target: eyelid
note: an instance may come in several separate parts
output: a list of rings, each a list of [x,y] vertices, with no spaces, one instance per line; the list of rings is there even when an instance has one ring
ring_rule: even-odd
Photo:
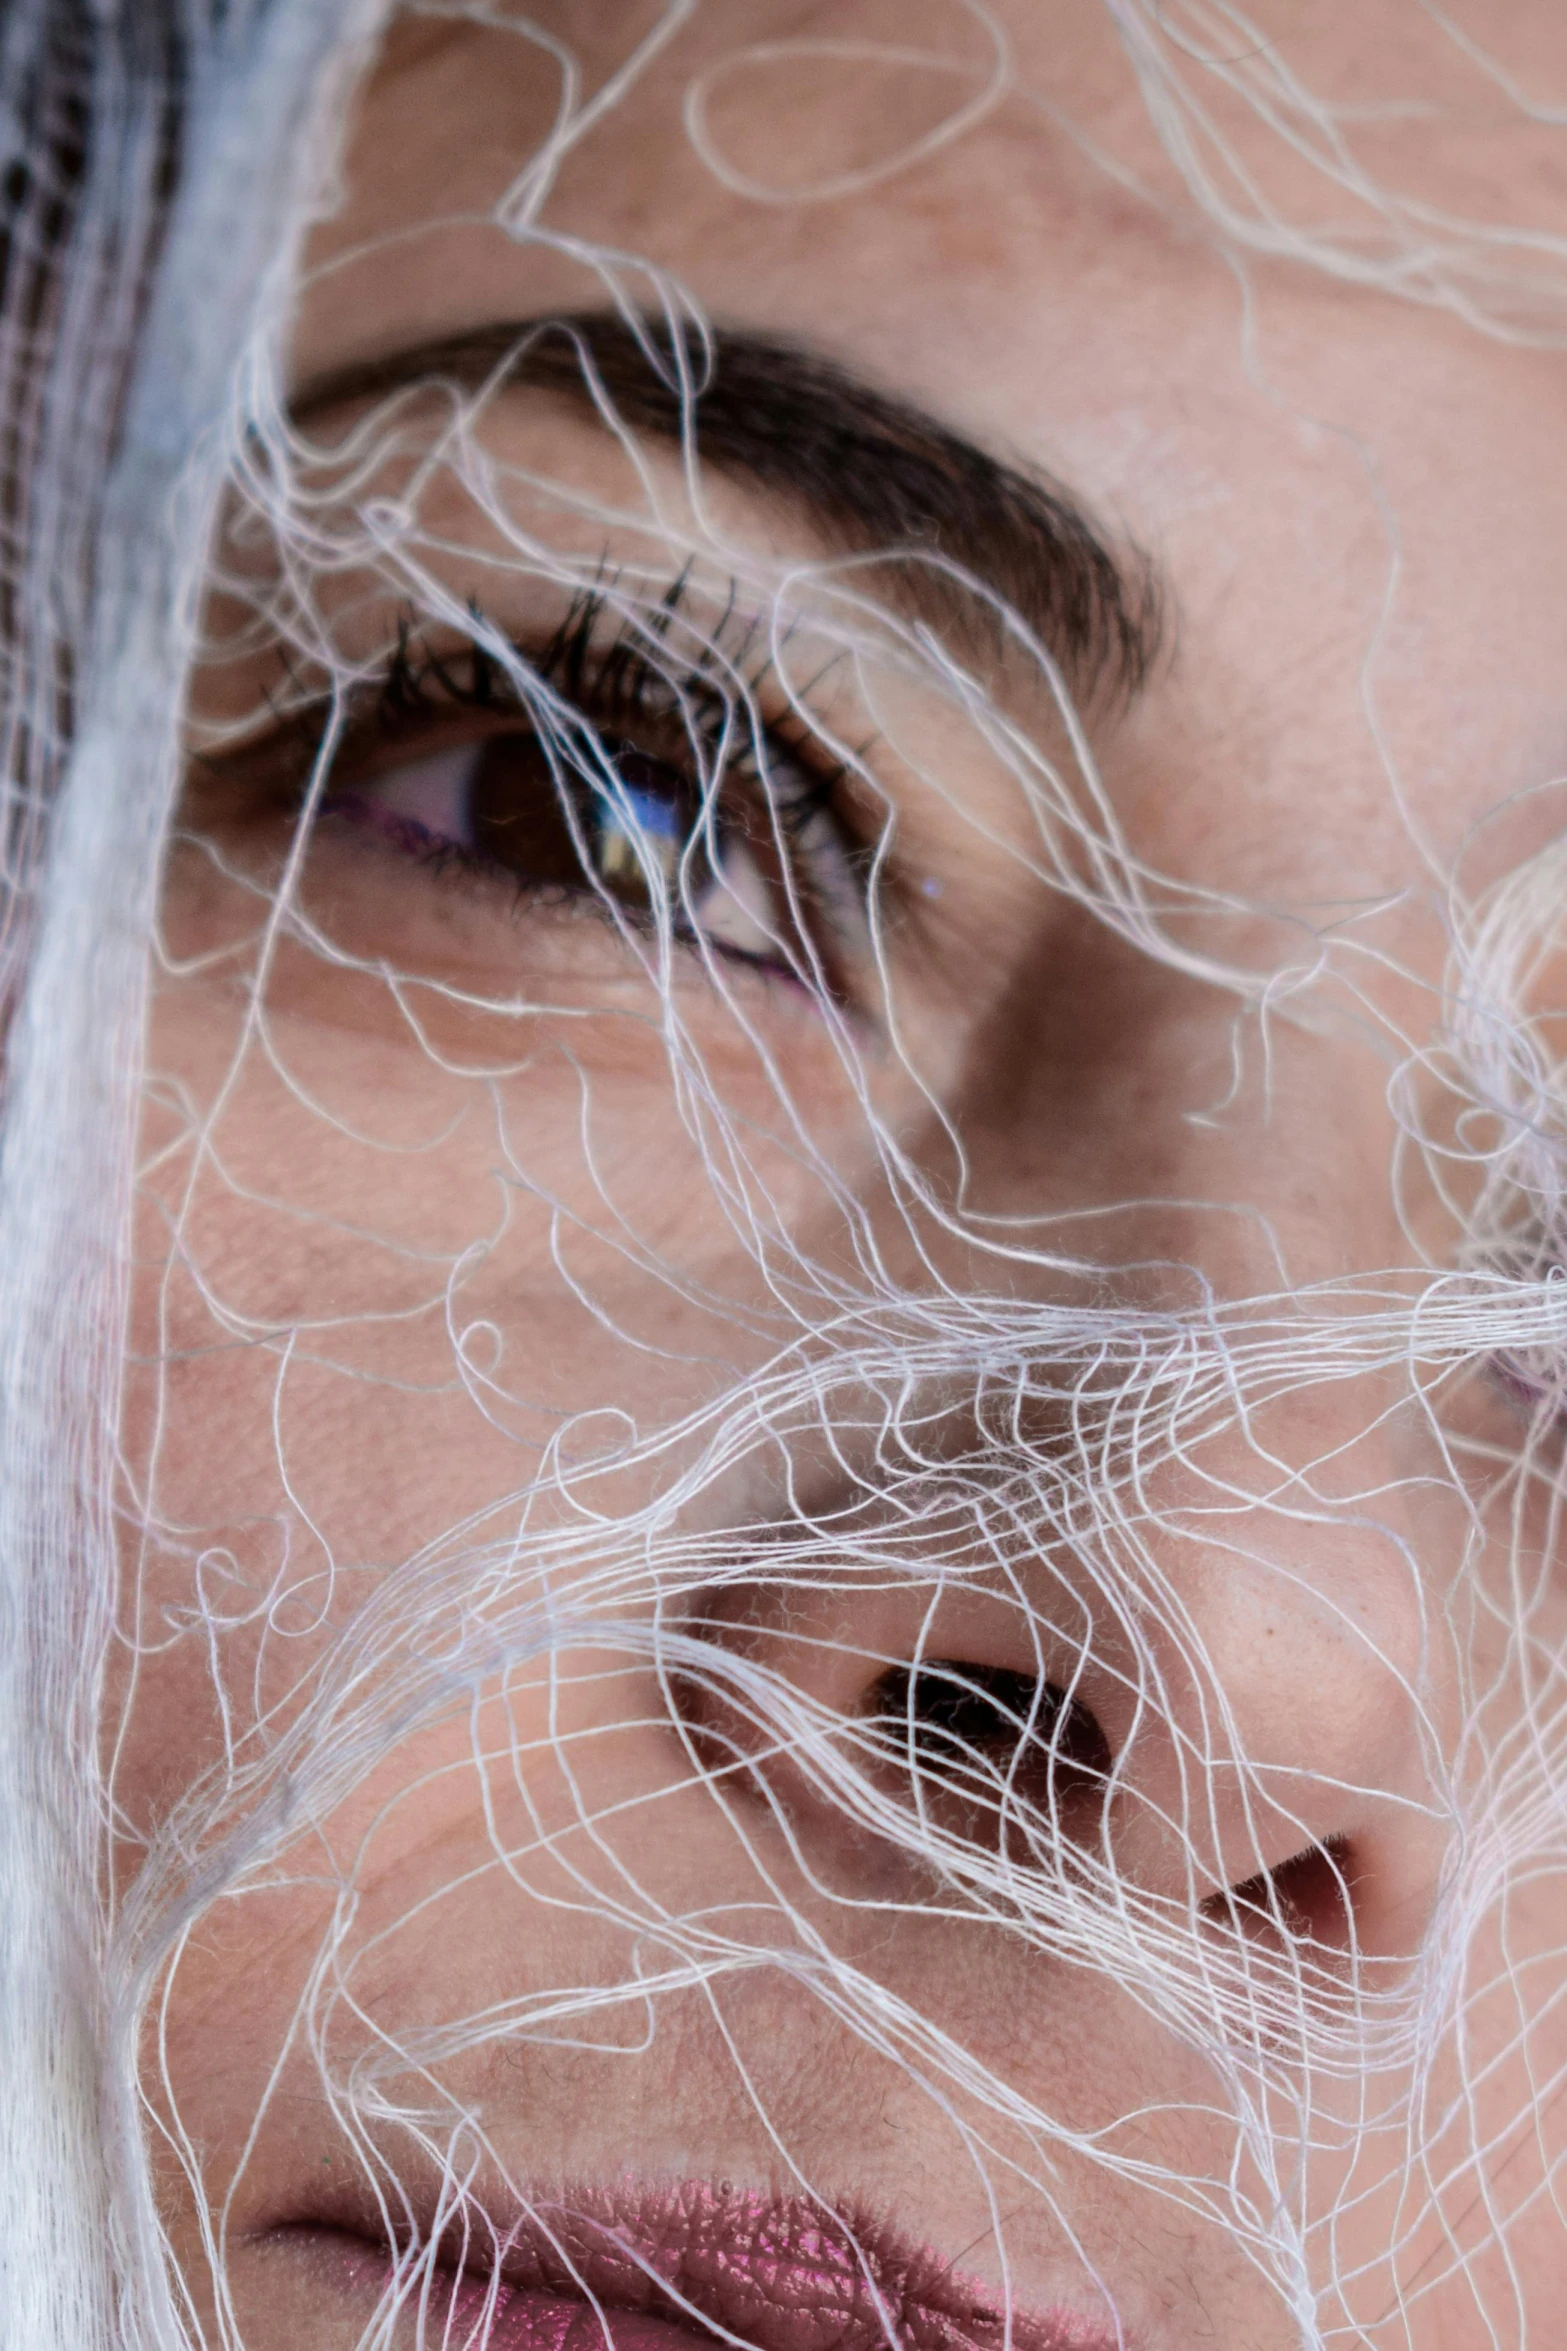
[[[285,652],[279,658],[297,693],[290,699],[263,689],[274,724],[260,728],[248,721],[193,753],[193,766],[207,771],[314,766],[328,719],[337,716],[337,760],[379,728],[392,755],[404,757],[420,711],[433,729],[457,712],[493,711],[498,727],[553,714],[593,735],[612,730],[603,694],[636,680],[633,714],[645,714],[647,687],[668,694],[668,718],[678,720],[704,698],[751,734],[761,733],[828,788],[845,778],[845,760],[801,715],[802,694],[791,689],[784,707],[767,690],[776,662],[756,650],[775,641],[759,619],[743,617],[735,583],[710,631],[700,632],[685,623],[687,580],[682,573],[655,604],[630,605],[613,597],[615,575],[576,592],[556,627],[513,637],[495,627],[475,598],[469,600],[470,632],[422,625],[411,611],[400,616],[389,654],[360,657],[360,679],[344,693],[325,683],[326,659],[318,661],[323,683],[298,693],[299,673]],[[671,648],[676,624],[691,638],[689,654]]]
[[[733,648],[698,638],[689,663],[670,650],[683,594],[678,580],[651,616],[622,617],[618,635],[605,638],[601,624],[609,599],[598,589],[578,598],[543,643],[515,644],[500,637],[475,605],[471,637],[427,634],[404,618],[384,672],[340,701],[324,694],[300,701],[260,738],[199,757],[196,766],[218,780],[237,777],[295,817],[319,793],[322,804],[450,745],[458,721],[467,740],[525,731],[591,782],[588,764],[607,739],[645,740],[656,726],[670,730],[669,764],[707,774],[701,736],[724,766],[706,815],[721,815],[723,788],[746,778],[769,815],[767,831],[780,846],[778,898],[818,986],[841,1002],[854,994],[844,968],[869,940],[857,876],[871,864],[867,843],[837,799],[847,768],[841,759],[827,761],[794,692],[781,713],[769,688],[773,658],[744,673],[742,658],[762,637],[759,623],[732,625]],[[804,865],[789,849],[818,819],[833,826],[847,887],[812,894]],[[329,715],[336,719],[330,777],[319,775],[320,743]],[[779,789],[784,762],[808,782],[794,798]],[[781,976],[806,977],[791,959],[773,966]],[[478,865],[454,847],[449,861]],[[444,862],[432,841],[431,862]]]

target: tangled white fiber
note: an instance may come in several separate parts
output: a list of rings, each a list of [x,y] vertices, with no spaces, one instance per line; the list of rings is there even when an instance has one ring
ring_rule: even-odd
[[[772,2071],[767,1999],[896,2080],[1006,2241],[1043,2215],[1077,2262],[1085,2311],[1119,2323],[1084,2187],[1234,2248],[1303,2344],[1420,2342],[1427,2301],[1469,2271],[1475,2345],[1525,2341],[1511,2233],[1555,2193],[1549,2052],[1511,1970],[1510,1916],[1567,1867],[1567,1690],[1546,1604],[1567,1372],[1567,1092],[1540,985],[1560,957],[1567,856],[1556,841],[1498,882],[1432,875],[1451,958],[1428,1028],[1394,1035],[1355,925],[1253,954],[1263,910],[1151,869],[1099,777],[1071,656],[945,554],[871,544],[783,557],[732,528],[702,463],[702,400],[723,353],[682,287],[633,255],[571,250],[594,300],[417,385],[287,408],[283,362],[305,236],[338,202],[341,128],[382,12],[343,0],[12,2],[0,26],[5,182],[3,573],[7,1031],[0,1220],[0,2341],[26,2351],[244,2343],[226,2277],[246,2158],[214,2182],[175,2044],[187,1977],[299,1897],[310,1943],[259,2067],[250,2147],[305,2072],[394,2255],[365,2344],[396,2344],[494,2208],[542,2209],[477,2084],[495,2062],[612,2054],[622,2083],[696,2014],[778,2179],[837,2212],[843,2188]],[[1381,1032],[1400,1137],[1392,1191],[1435,1190],[1451,1231],[1350,1276],[1229,1296],[1193,1265],[1116,1260],[1114,1214],[990,1213],[899,951],[898,817],[873,736],[957,845],[1027,878],[1139,959],[1230,1002],[1238,1074],[1331,1001]],[[1567,243],[1399,194],[1362,158],[1367,116],[1315,96],[1237,8],[1105,0],[1128,68],[1199,219],[1243,280],[1257,256],[1449,311],[1477,335],[1557,344],[1567,323]],[[393,944],[351,913],[327,866],[366,812],[339,780],[389,677],[407,707],[480,709],[497,740],[526,733],[630,985],[574,984],[573,941],[516,977]],[[1368,1671],[1417,1766],[1404,1788],[1336,1783],[1261,1749],[1196,1592],[1220,1562],[1287,1619],[1303,1597]],[[1170,2067],[1113,2112],[1043,2089],[903,1931],[997,1959],[1009,1985],[1085,1982]],[[956,141],[1019,84],[1002,22],[965,0],[954,55],[813,38],[796,55],[944,74],[954,102],[916,151],[777,190],[724,151],[722,80],[783,48],[730,56],[687,93],[695,152],[747,204],[829,203]],[[545,251],[557,174],[697,9],[657,12],[608,85],[520,13],[441,0],[533,44],[559,101],[487,227]],[[460,1502],[359,1521],[320,1500],[316,1437],[338,1458],[425,1408],[485,1465]],[[1383,1805],[1447,1842],[1418,1952],[1363,1947],[1340,1818]],[[389,2002],[447,1901],[483,1879],[538,1938],[512,1989]],[[510,456],[489,429],[502,389],[531,370],[620,450],[591,482]],[[694,801],[668,852],[594,698],[679,740]],[[377,1877],[385,1838],[460,1787],[472,1833],[446,1883]],[[1352,1538],[1403,1594],[1398,1647],[1316,1565]],[[143,1708],[198,1724],[192,1771],[131,1794]],[[1514,1448],[1456,1435],[1450,1402],[1483,1375],[1515,1396]],[[1494,98],[1555,122],[1436,7],[1410,9]],[[307,1013],[328,987],[360,1006],[361,1057],[330,1063]],[[204,1520],[190,1463],[210,1447],[254,1462]],[[705,1883],[658,1841],[660,1807],[707,1821]],[[426,2317],[426,2341],[479,2346],[484,2304]],[[1373,1438],[1417,1421],[1421,1467],[1390,1476]],[[161,2216],[174,2179],[202,2218],[176,2261]],[[798,1055],[758,993],[758,964],[813,1035]],[[221,814],[239,790],[288,818],[277,837]],[[948,772],[960,738],[994,781],[978,806]],[[364,1076],[378,1052],[419,1073],[391,1103]],[[752,796],[745,864],[728,813],[738,774]],[[851,844],[802,778],[830,771]],[[188,1004],[218,1008],[182,1059]]]

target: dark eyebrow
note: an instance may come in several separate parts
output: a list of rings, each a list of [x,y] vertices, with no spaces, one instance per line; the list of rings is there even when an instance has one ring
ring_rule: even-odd
[[[564,398],[602,423],[605,408],[630,430],[680,444],[689,432],[702,461],[802,508],[828,543],[846,552],[939,559],[889,564],[897,600],[936,621],[1000,643],[993,596],[1022,616],[1081,692],[1126,699],[1144,682],[1160,647],[1161,602],[1152,565],[1129,549],[1118,557],[1078,503],[1044,474],[1005,462],[904,399],[884,393],[808,345],[740,328],[689,329],[675,345],[667,325],[614,313],[585,312],[485,325],[342,366],[303,385],[291,406],[296,422],[305,423],[331,408],[420,385],[448,383],[467,391],[528,385]]]

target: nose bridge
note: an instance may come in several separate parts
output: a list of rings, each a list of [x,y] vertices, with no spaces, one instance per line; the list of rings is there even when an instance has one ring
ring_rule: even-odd
[[[1167,965],[1081,907],[1053,905],[1034,948],[969,1033],[950,1101],[951,1124],[963,1141],[963,1205],[1022,1234],[1034,1222],[1041,1247],[1120,1265],[1190,1267],[1215,1295],[1240,1298],[1408,1262],[1411,1251],[1392,1177],[1401,1134],[1387,1098],[1390,1072],[1431,1010],[1412,978],[1357,985],[1348,997],[1329,969],[1309,988],[1266,989],[1269,947],[1301,960],[1299,932],[1236,924],[1237,967],[1255,971],[1255,985],[1230,987]]]
[[[1360,1037],[1290,1009],[1264,1026],[1241,996],[1170,969],[1077,908],[1052,911],[1033,959],[972,1041],[956,1116],[966,1150],[964,1204],[1018,1244],[1006,1279],[1060,1297],[1060,1269],[1029,1270],[1029,1248],[1097,1262],[1075,1294],[1125,1309],[1128,1333],[1145,1303],[1148,1359],[1139,1365],[1116,1344],[1082,1378],[1077,1406],[1058,1415],[1056,1444],[1076,1462],[1067,1537],[1121,1618],[1119,1723],[1105,1725],[1121,1757],[1123,1849],[1150,1872],[1234,1884],[1325,1838],[1426,1840],[1450,1680],[1437,1587],[1449,1569],[1426,1554],[1441,1510],[1422,1500],[1418,1541],[1409,1499],[1411,1477],[1441,1483],[1435,1452],[1423,1457],[1396,1344],[1376,1370],[1358,1278],[1409,1262],[1411,1251],[1391,1179],[1397,1137],[1387,1098],[1388,1060],[1363,1007]]]

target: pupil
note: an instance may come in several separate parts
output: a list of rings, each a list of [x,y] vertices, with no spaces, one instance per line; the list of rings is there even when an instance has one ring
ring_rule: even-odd
[[[668,891],[675,885],[689,827],[690,786],[678,769],[629,743],[606,746],[621,789],[613,796],[598,794],[595,805],[596,831],[594,846],[598,878],[620,897],[645,906],[659,890]]]
[[[526,883],[581,893],[584,851],[593,878],[622,902],[645,908],[675,887],[692,819],[694,795],[688,779],[676,767],[631,743],[611,741],[604,746],[619,786],[608,790],[582,779],[580,807],[584,849],[580,852],[560,800],[561,785],[535,734],[507,732],[488,738],[478,753],[468,792],[468,820],[475,845]]]

